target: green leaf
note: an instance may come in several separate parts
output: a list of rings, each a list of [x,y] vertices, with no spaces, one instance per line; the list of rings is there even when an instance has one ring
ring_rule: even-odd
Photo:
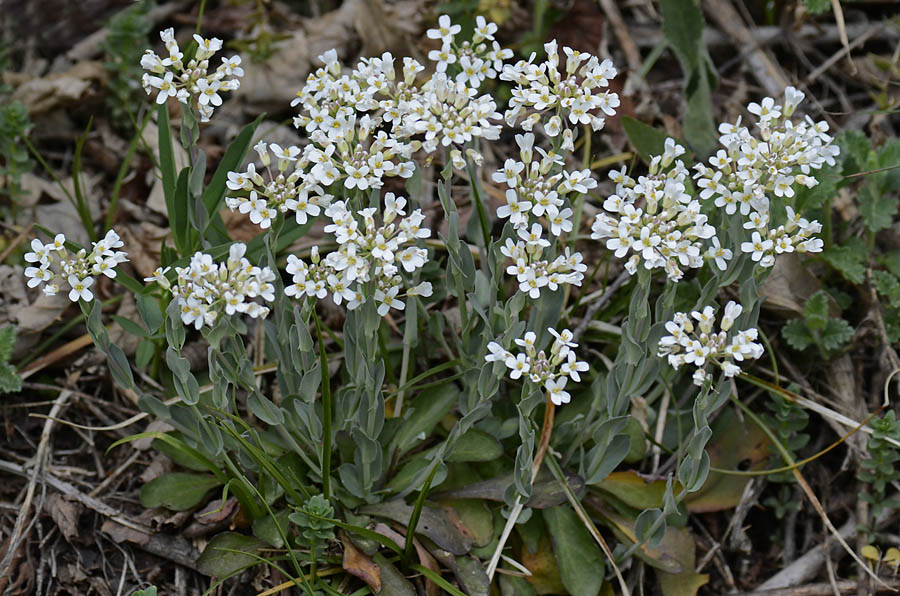
[[[222,484],[218,479],[211,475],[171,472],[156,478],[143,486],[140,497],[142,505],[147,508],[153,508],[162,506],[175,511],[182,511],[187,510],[200,503],[209,491],[213,488]]]
[[[804,3],[808,11],[812,14],[817,14],[825,12],[831,9],[832,5],[830,0],[804,0]]]
[[[451,452],[445,458],[445,462],[473,462],[490,461],[501,457],[504,451],[498,440],[486,432],[472,428],[459,437]]]
[[[891,306],[897,307],[900,306],[900,281],[888,272],[880,270],[877,270],[872,272],[874,286],[878,292],[889,299]]]
[[[622,116],[621,121],[627,137],[630,142],[640,156],[645,162],[649,163],[653,156],[662,154],[664,150],[664,146],[668,135],[664,132],[651,127],[636,119],[629,116]]]
[[[826,350],[831,351],[837,351],[848,341],[854,336],[854,328],[846,320],[833,318],[828,320],[827,324],[822,334],[822,342]]]
[[[131,596],[157,596],[157,589],[155,586],[151,586],[145,589],[136,591]]]
[[[0,362],[8,362],[14,348],[16,340],[16,327],[13,325],[8,325],[0,329]]]
[[[265,542],[257,538],[232,532],[226,532],[216,536],[210,541],[197,561],[196,566],[199,571],[208,576],[220,578],[228,577],[242,570],[261,562],[257,557],[266,546]]]
[[[210,460],[202,456],[198,457],[199,452],[190,447],[179,439],[170,435],[166,435],[170,438],[176,439],[168,441],[160,438],[155,438],[152,443],[153,447],[171,459],[178,465],[193,471],[209,471]]]
[[[175,188],[177,175],[168,109],[166,104],[160,104],[158,108],[158,131],[159,161],[162,179],[163,190],[168,213],[171,217],[175,212]]]
[[[252,391],[248,397],[248,406],[253,414],[271,426],[281,425],[285,422],[284,414],[281,409],[266,397],[257,391]]]
[[[124,330],[130,334],[138,337],[145,338],[150,337],[148,331],[135,322],[118,315],[112,315],[112,317],[119,325]]]
[[[863,133],[859,131],[846,130],[838,134],[835,140],[840,147],[844,166],[843,174],[857,174],[864,170],[872,148],[871,140]]]
[[[804,320],[800,318],[796,318],[787,322],[782,328],[782,335],[789,345],[796,350],[801,351],[812,345],[814,339],[807,328]]]
[[[419,439],[420,435],[428,436],[436,425],[449,411],[457,402],[459,395],[458,389],[451,382],[439,386],[424,390],[413,400],[411,413],[398,429],[393,441],[393,445],[401,455],[413,446]]]
[[[804,307],[804,316],[807,327],[811,330],[821,330],[825,328],[829,316],[828,312],[829,306],[828,295],[824,290],[820,290],[808,299]]]
[[[595,596],[600,593],[605,574],[604,556],[584,525],[572,509],[567,504],[543,510],[543,516],[551,536],[562,582],[572,596]]]
[[[698,5],[695,0],[661,0],[660,4],[663,20],[663,33],[667,41],[673,49],[686,72],[698,69],[702,64],[702,57],[700,53],[702,46],[702,34],[704,26],[703,16]]]
[[[7,393],[16,393],[22,390],[22,380],[18,375],[14,367],[7,363],[0,363],[0,394]]]
[[[852,236],[843,246],[835,245],[823,252],[823,258],[833,267],[837,270],[848,280],[855,284],[859,284],[863,283],[865,276],[865,262],[867,258],[867,252],[861,239]]]
[[[900,250],[892,250],[886,252],[877,259],[886,269],[896,277],[900,278]]]
[[[175,193],[173,209],[168,211],[169,222],[179,255],[183,257],[188,256],[189,249],[188,242],[190,227],[189,207],[194,203],[190,198],[188,186],[190,180],[191,168],[185,167],[179,174],[175,186]]]
[[[870,182],[863,185],[860,189],[858,195],[859,211],[868,229],[873,232],[888,228],[892,225],[894,216],[897,212],[898,198],[882,190],[875,184]]]
[[[880,185],[883,192],[892,192],[900,190],[900,140],[893,139],[885,143],[878,152],[878,164],[879,168],[891,168],[881,173]]]
[[[685,91],[687,100],[683,129],[686,142],[699,156],[706,156],[713,153],[718,141],[718,137],[712,116],[713,112],[711,96],[711,85],[705,64],[694,71],[693,75],[689,78],[687,87]]]
[[[160,308],[159,299],[154,296],[144,293],[137,293],[135,296],[136,304],[138,312],[147,328],[154,334],[162,325],[164,320],[162,312]]]

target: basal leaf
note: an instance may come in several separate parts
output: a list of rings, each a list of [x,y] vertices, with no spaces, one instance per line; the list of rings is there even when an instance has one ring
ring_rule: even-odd
[[[854,328],[846,321],[842,319],[830,318],[827,322],[826,326],[822,333],[822,341],[826,350],[831,351],[837,351],[848,341],[854,336]]]
[[[503,450],[496,438],[482,431],[473,428],[460,436],[450,453],[446,456],[445,461],[450,462],[467,462],[490,461],[503,455]]]
[[[873,232],[888,228],[892,225],[893,219],[897,212],[898,204],[898,199],[896,195],[883,191],[877,184],[867,183],[860,188],[858,196],[859,210],[867,228]]]
[[[855,284],[859,284],[863,283],[865,275],[865,268],[864,264],[866,260],[867,254],[864,244],[860,239],[853,237],[848,240],[843,246],[833,246],[822,253],[825,260],[836,269],[848,280]]]
[[[176,472],[170,472],[152,480],[142,488],[140,497],[142,505],[147,508],[153,508],[162,506],[175,511],[183,511],[191,508],[200,503],[209,491],[213,488],[222,485],[220,481],[211,475]]]
[[[828,319],[828,310],[829,306],[828,295],[825,291],[820,290],[808,299],[804,307],[804,318],[809,329],[814,330],[820,330],[824,329]]]
[[[896,307],[900,307],[900,281],[888,272],[880,270],[877,270],[872,272],[874,286],[879,293],[887,298],[892,306]]]
[[[815,341],[807,328],[804,320],[800,318],[789,320],[782,328],[781,334],[791,347],[797,350],[803,350],[810,346]]]
[[[225,532],[214,537],[207,545],[196,564],[199,571],[208,576],[220,578],[228,577],[246,568],[261,562],[256,556],[266,547],[266,543],[258,538],[232,532]]]
[[[444,417],[458,400],[458,391],[451,381],[440,386],[424,390],[412,402],[411,413],[398,430],[393,441],[394,447],[402,454],[414,445],[421,435],[426,436],[430,434],[435,425]]]
[[[568,504],[543,510],[543,516],[551,536],[555,554],[558,562],[562,582],[572,596],[597,596],[603,584],[605,567],[603,554],[582,522]]]

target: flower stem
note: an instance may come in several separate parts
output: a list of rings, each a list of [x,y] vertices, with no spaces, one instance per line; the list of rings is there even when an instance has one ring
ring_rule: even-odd
[[[555,406],[551,400],[549,392],[547,392],[546,407],[537,451],[532,466],[531,482],[533,485],[548,450],[555,416]],[[508,538],[524,507],[520,494],[516,499],[500,538],[487,568],[487,574],[490,582],[493,578],[503,549]]]
[[[327,357],[324,344],[320,320],[317,314],[313,308],[313,316],[315,321],[319,345],[322,389],[323,413],[323,440],[321,460],[322,471],[323,493],[326,499],[330,499],[331,495],[330,477],[331,465],[331,452],[332,400]]]

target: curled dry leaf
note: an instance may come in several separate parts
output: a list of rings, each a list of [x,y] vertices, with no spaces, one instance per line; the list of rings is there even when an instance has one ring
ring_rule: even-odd
[[[344,550],[342,564],[343,569],[363,581],[376,593],[381,592],[381,572],[379,567],[373,560],[373,559],[358,549],[344,532],[340,532],[340,539],[344,546]]]
[[[25,105],[32,117],[60,108],[67,108],[84,99],[89,95],[92,88],[98,88],[106,82],[107,72],[102,63],[95,61],[84,61],[76,64],[71,68],[64,72],[51,73],[43,77],[37,78],[24,82],[15,89],[10,100],[20,102]]]
[[[46,509],[64,537],[67,541],[71,542],[73,537],[78,536],[79,532],[78,528],[80,516],[84,509],[82,505],[76,501],[71,500],[58,493],[54,493],[47,500],[45,504]]]

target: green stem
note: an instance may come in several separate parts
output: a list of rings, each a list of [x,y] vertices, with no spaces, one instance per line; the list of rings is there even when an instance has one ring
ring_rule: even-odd
[[[202,26],[202,22],[205,11],[206,4],[206,0],[201,0],[199,6],[195,32],[199,36]]]
[[[482,231],[483,241],[483,246],[486,252],[491,240],[490,227],[486,212],[478,185],[475,171],[471,161],[467,161],[467,166],[470,182],[470,186],[479,218]]]
[[[409,368],[409,362],[412,342],[409,340],[415,333],[414,325],[416,321],[416,317],[411,317],[407,315],[404,327],[403,350],[402,354],[400,376],[398,384],[398,391],[393,412],[393,416],[397,418],[401,417],[405,390],[405,386]],[[417,308],[416,300],[410,299],[407,308]]]
[[[331,494],[330,474],[331,470],[332,414],[332,399],[327,356],[324,343],[320,320],[317,314],[313,308],[313,314],[315,321],[319,345],[322,386],[323,414],[323,440],[321,462],[322,470],[323,492],[325,498],[330,500]]]

